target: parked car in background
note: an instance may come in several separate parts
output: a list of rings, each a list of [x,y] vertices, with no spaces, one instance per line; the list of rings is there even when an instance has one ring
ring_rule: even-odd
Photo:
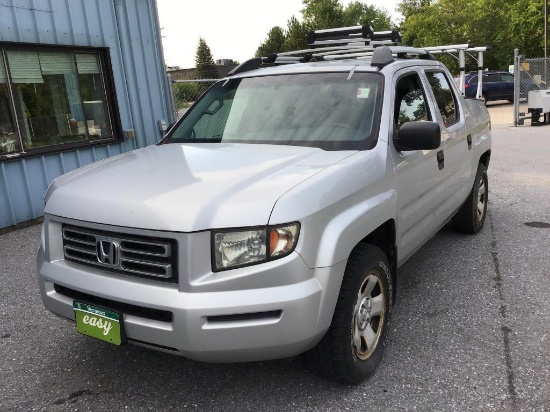
[[[485,103],[496,100],[504,100],[513,101],[514,97],[514,75],[508,72],[502,71],[486,71],[483,73],[482,92],[481,100]],[[472,98],[476,97],[478,85],[478,72],[466,74],[465,89],[465,96]]]
[[[483,71],[482,94],[481,99],[485,104],[489,101],[502,100],[507,100],[512,103],[514,99],[514,74],[504,71]],[[465,97],[470,98],[475,98],[477,93],[478,85],[478,72],[467,73],[465,80]],[[526,98],[528,91],[540,89],[535,82],[530,80],[523,80],[520,89],[521,93],[521,97]]]

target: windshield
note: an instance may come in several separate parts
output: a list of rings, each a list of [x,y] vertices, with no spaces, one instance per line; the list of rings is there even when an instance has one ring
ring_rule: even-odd
[[[185,116],[163,143],[207,143],[212,142],[298,145],[319,147],[328,150],[341,150],[370,148],[377,128],[381,92],[382,76],[376,73],[354,73],[348,81],[349,72],[318,73],[283,75],[224,80],[214,85]]]

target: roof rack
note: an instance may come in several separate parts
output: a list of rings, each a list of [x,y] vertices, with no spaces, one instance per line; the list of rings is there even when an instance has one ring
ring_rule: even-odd
[[[265,65],[301,63],[320,60],[355,59],[371,59],[371,66],[381,68],[395,60],[407,58],[434,59],[434,55],[446,53],[458,59],[460,71],[460,80],[459,89],[464,95],[465,85],[465,64],[466,54],[477,60],[478,64],[479,79],[477,97],[481,98],[481,91],[483,63],[483,53],[491,48],[487,47],[478,47],[468,44],[462,44],[417,48],[399,45],[403,39],[398,31],[386,31],[376,32],[368,25],[318,30],[309,32],[307,40],[309,49],[278,53],[265,57],[248,60],[231,71],[228,76],[259,68]],[[477,52],[478,56],[473,55]]]
[[[385,47],[380,47],[373,49],[362,51],[352,52],[341,54],[337,53],[325,54],[323,56],[325,60],[330,60],[354,58],[359,59],[369,59],[378,60],[376,56],[382,56],[383,55],[392,56],[392,60],[386,59],[384,56],[384,60],[388,60],[388,64],[395,60],[395,58],[403,59],[408,58],[416,58],[428,60],[434,60],[433,55],[428,51],[422,48],[417,48],[405,46],[387,46]],[[370,63],[374,66],[378,66],[380,62],[376,61],[375,64]],[[315,53],[312,55],[318,57]],[[388,50],[383,52],[380,50]]]
[[[374,32],[371,26],[365,25],[360,26],[349,27],[310,31],[308,34],[307,43],[312,48],[329,45],[361,43],[368,45],[373,42],[382,43],[400,43],[402,40],[400,33],[397,31],[388,31]]]
[[[226,76],[229,77],[241,73],[261,68],[264,65],[291,64],[304,63],[317,60],[311,56],[312,55],[299,57],[300,56],[288,56],[284,55],[272,54],[271,56],[265,57],[252,58],[239,65],[230,71]]]
[[[399,44],[403,39],[398,31],[387,31],[375,32],[369,25],[358,26],[312,31],[308,35],[308,49],[278,53],[265,57],[251,59],[243,63],[227,74],[229,76],[259,68],[266,64],[288,64],[313,61],[318,59],[325,60],[333,60],[339,58],[352,58],[360,56],[364,56],[378,47]]]

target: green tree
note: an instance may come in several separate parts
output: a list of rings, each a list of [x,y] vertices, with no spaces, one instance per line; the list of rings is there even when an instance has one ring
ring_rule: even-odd
[[[370,6],[360,1],[356,1],[349,4],[344,11],[344,25],[346,26],[369,25],[377,31],[381,31],[390,30],[392,27],[391,18],[385,11],[374,6]]]
[[[377,31],[389,30],[392,26],[391,19],[387,11],[360,1],[351,2],[347,7],[343,7],[339,0],[303,0],[304,8],[302,11],[304,21],[311,30],[326,29],[330,28],[363,25],[370,25]]]
[[[524,55],[535,57],[540,57],[543,53],[543,0],[403,0],[398,8],[404,17],[401,27],[404,43],[419,47],[466,43],[491,46],[491,50],[484,55],[484,67],[491,69],[507,69],[513,61],[513,50],[518,47]],[[457,62],[452,59],[442,59],[452,69],[457,70]],[[478,64],[472,59],[468,59],[467,69],[474,70]]]
[[[521,53],[526,56],[535,58],[544,56],[544,0],[533,1],[531,0],[517,0],[509,2],[510,12],[505,16],[507,23],[508,33],[499,33],[495,40],[507,47],[502,48],[507,52],[513,51],[514,48],[519,48]],[[506,43],[509,36],[510,44]]]
[[[307,48],[307,38],[309,30],[307,24],[301,22],[296,18],[293,15],[289,20],[287,24],[287,29],[285,32],[285,39],[283,45],[283,51],[301,50]]]
[[[266,57],[274,53],[283,51],[283,46],[286,39],[286,36],[282,28],[278,26],[274,26],[269,32],[267,38],[258,48],[255,54],[256,57]]]
[[[414,14],[422,13],[426,9],[424,8],[431,4],[433,0],[402,0],[402,2],[398,4],[397,9],[405,18],[409,17]]]
[[[304,8],[301,10],[305,24],[312,30],[336,28],[337,27],[345,27],[345,16],[344,9],[339,0],[303,0]]]
[[[339,0],[303,0],[304,7],[301,11],[303,18],[301,22],[294,15],[288,20],[286,30],[278,26],[271,28],[265,41],[261,43],[256,52],[255,57],[265,57],[278,52],[298,50],[307,48],[307,36],[309,31],[314,30],[368,24],[378,31],[391,29],[392,23],[389,15],[386,11],[376,7],[367,5],[359,1],[354,1],[344,8]]]
[[[201,37],[197,48],[195,60],[196,76],[197,79],[213,79],[218,78],[218,74],[212,55],[211,51],[205,40]]]

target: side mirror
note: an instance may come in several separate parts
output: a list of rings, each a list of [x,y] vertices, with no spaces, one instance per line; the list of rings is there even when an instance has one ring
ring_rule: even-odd
[[[398,151],[423,150],[431,150],[439,148],[441,141],[441,133],[440,126],[437,122],[423,121],[416,121],[414,122],[408,122],[402,125],[398,131],[394,140],[394,145]]]

